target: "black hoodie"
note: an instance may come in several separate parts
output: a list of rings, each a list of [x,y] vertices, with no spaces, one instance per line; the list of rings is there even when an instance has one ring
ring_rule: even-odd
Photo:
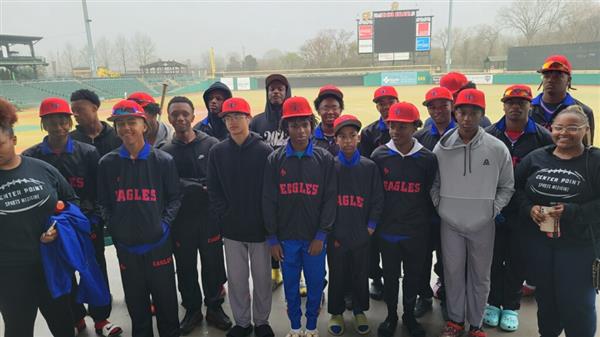
[[[196,138],[189,143],[185,143],[175,138],[161,149],[170,154],[173,158],[179,174],[180,186],[183,195],[180,208],[176,217],[173,223],[173,228],[186,230],[180,227],[187,226],[191,224],[195,226],[201,226],[203,235],[210,238],[219,234],[219,230],[218,225],[213,222],[208,221],[208,193],[205,188],[207,185],[207,174],[209,150],[220,141],[215,138],[210,136],[203,132],[195,130]]]
[[[232,240],[246,242],[265,242],[266,233],[261,206],[263,185],[263,175],[268,155],[273,151],[271,147],[261,141],[261,136],[251,132],[245,142],[240,146],[230,137],[212,147],[209,153],[208,168],[208,190],[212,220],[219,224],[224,237]]]
[[[288,136],[286,131],[281,130],[279,126],[282,114],[282,105],[275,105],[271,104],[268,98],[268,86],[265,88],[266,92],[266,98],[265,111],[255,116],[250,124],[250,130],[260,135],[265,142],[275,149],[285,146],[287,144]],[[291,88],[287,82],[286,85],[286,90],[285,99],[291,97]]]
[[[115,149],[121,145],[122,143],[121,139],[117,136],[115,129],[105,122],[101,121],[103,128],[99,135],[92,139],[82,131],[81,127],[77,125],[75,130],[71,131],[70,135],[74,140],[85,143],[90,144],[95,146],[100,156],[101,157]]]
[[[228,134],[225,124],[221,117],[217,115],[210,112],[209,107],[208,97],[210,93],[216,90],[220,90],[226,93],[225,99],[228,99],[232,97],[231,91],[224,83],[217,81],[210,86],[203,94],[203,98],[205,105],[207,109],[207,117],[195,125],[193,129],[201,131],[219,140],[223,140],[227,138]]]

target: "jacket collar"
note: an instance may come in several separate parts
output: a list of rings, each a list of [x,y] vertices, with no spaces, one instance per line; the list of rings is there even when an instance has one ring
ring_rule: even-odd
[[[50,147],[48,141],[48,136],[45,136],[40,146],[41,148],[41,152],[45,155],[53,154],[54,153]],[[74,146],[73,145],[73,141],[72,139],[69,135],[67,138],[67,142],[62,152],[65,153],[72,154]]]
[[[151,151],[151,146],[149,143],[145,142],[143,147],[138,154],[138,155],[136,159],[146,160],[148,157]],[[124,145],[121,145],[119,151],[119,155],[121,158],[130,159],[131,155]]]

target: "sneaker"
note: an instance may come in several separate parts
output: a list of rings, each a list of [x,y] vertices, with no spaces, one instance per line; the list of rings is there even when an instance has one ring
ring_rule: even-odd
[[[119,326],[109,322],[108,320],[102,320],[104,321],[96,322],[95,325],[95,329],[96,333],[100,336],[109,337],[113,337],[120,336],[123,332],[123,330]]]
[[[251,323],[248,327],[244,327],[237,325],[233,326],[226,334],[226,337],[246,337],[251,335],[254,329]]]
[[[200,324],[203,320],[203,315],[201,309],[196,310],[187,310],[183,319],[180,323],[180,332],[182,335],[186,335],[192,332],[195,327]]]
[[[451,321],[447,321],[446,325],[443,329],[440,335],[440,337],[457,337],[461,336],[464,331],[464,326],[458,324]]]
[[[424,316],[427,312],[432,310],[432,305],[433,301],[432,298],[428,298],[418,297],[416,301],[415,307],[414,310],[414,316],[417,318]]]
[[[497,327],[500,321],[500,318],[502,313],[501,309],[495,306],[491,305],[487,305],[485,309],[483,319],[483,323],[491,327]]]
[[[255,327],[254,332],[255,336],[258,337],[274,337],[274,333],[270,325],[268,324],[262,324],[264,325],[257,326]]]
[[[232,323],[229,317],[223,310],[221,306],[213,308],[208,308],[206,312],[206,321],[210,324],[221,330],[226,331],[230,329],[232,325]]]
[[[374,279],[371,283],[370,292],[370,297],[374,300],[380,301],[383,300],[383,285],[382,281],[379,277],[378,279]]]
[[[307,288],[305,280],[303,275],[302,274],[300,280],[299,284],[300,296],[302,297],[306,297],[307,295]]]
[[[390,317],[388,316],[385,321],[382,322],[378,327],[378,336],[381,337],[391,337],[394,335],[397,325],[398,318],[396,317]]]
[[[509,332],[513,332],[518,330],[519,324],[519,316],[518,311],[510,310],[502,310],[501,318],[500,323],[499,325],[502,330]]]
[[[370,326],[367,318],[365,314],[361,312],[354,315],[354,328],[357,333],[361,335],[365,335],[370,333]]]
[[[331,316],[328,323],[328,332],[333,335],[335,336],[339,336],[343,334],[345,329],[344,324],[344,320],[342,315],[331,315]]]
[[[304,337],[319,337],[319,333],[318,330],[314,329],[316,330],[306,330],[304,333]]]
[[[402,317],[403,325],[406,327],[408,331],[410,336],[415,337],[425,337],[425,331],[421,324],[416,320],[414,316],[404,314]]]
[[[305,335],[303,331],[299,329],[297,330],[293,330],[293,329],[288,332],[286,336],[287,337],[305,337]]]
[[[273,268],[272,271],[272,289],[273,291],[283,284],[283,280],[282,273],[280,268]]]
[[[470,328],[470,329],[467,336],[470,337],[487,337],[487,334],[481,329],[483,328]]]

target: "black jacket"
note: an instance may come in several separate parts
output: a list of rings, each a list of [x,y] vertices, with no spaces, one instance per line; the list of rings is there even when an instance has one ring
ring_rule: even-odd
[[[208,97],[211,92],[216,90],[220,90],[226,93],[225,99],[231,98],[232,96],[231,90],[224,83],[217,81],[210,86],[203,94],[203,98],[207,111],[207,117],[195,125],[193,129],[201,131],[219,140],[223,140],[227,138],[228,132],[225,124],[221,117],[220,117],[215,114],[211,113],[208,107]]]
[[[335,136],[327,136],[323,133],[322,126],[321,122],[315,129],[312,138],[314,145],[323,148],[327,151],[334,156],[337,156],[339,151],[339,147],[336,142]]]
[[[541,232],[538,225],[534,223],[530,216],[530,212],[533,205],[549,206],[559,203],[565,203],[564,211],[559,221],[561,234],[560,238],[556,239],[546,238],[553,241],[560,246],[588,246],[592,244],[590,225],[593,231],[597,242],[600,237],[600,150],[596,148],[587,149],[583,154],[570,160],[564,160],[552,155],[556,145],[551,145],[534,151],[527,155],[517,167],[515,175],[516,191],[514,198],[519,205],[520,217],[527,235],[537,235],[546,237],[545,233]]]
[[[132,160],[129,153],[124,146],[114,150],[100,159],[98,173],[98,203],[100,204],[103,217],[114,240],[123,245],[132,246],[155,243],[163,236],[162,223],[170,226],[180,206],[179,179],[174,160],[170,155],[160,149],[153,149],[151,145],[146,143],[136,159]]]
[[[82,131],[80,125],[76,126],[76,129],[70,132],[70,136],[75,140],[88,144],[95,146],[100,156],[101,157],[110,152],[118,147],[123,143],[116,133],[115,129],[105,122],[101,121],[103,128],[99,135],[93,139],[88,136]]]
[[[182,195],[181,206],[173,223],[174,229],[184,230],[186,229],[177,227],[196,226],[200,226],[202,234],[209,238],[211,238],[219,234],[219,228],[216,223],[208,221],[208,211],[209,207],[207,187],[208,163],[209,151],[213,146],[219,142],[216,138],[210,136],[200,131],[195,131],[197,137],[187,144],[175,138],[172,139],[171,143],[164,146],[162,150],[168,153],[172,156],[178,171],[181,191]]]
[[[332,234],[329,240],[337,240],[344,247],[353,248],[363,246],[369,242],[369,236],[367,228],[375,229],[380,220],[382,214],[384,201],[382,180],[378,168],[374,162],[360,155],[358,150],[350,162],[339,152],[335,159],[335,168],[337,176],[337,212]]]
[[[96,191],[97,175],[97,168],[99,159],[99,155],[95,147],[91,145],[76,141],[69,137],[66,147],[62,153],[58,154],[53,153],[47,142],[47,137],[45,137],[43,142],[36,145],[24,151],[22,155],[39,159],[44,161],[56,168],[69,183],[74,190],[80,201],[80,208],[87,217],[94,215],[99,216],[96,205],[97,189]]]
[[[268,155],[272,152],[272,148],[260,140],[260,136],[251,132],[245,142],[240,146],[230,137],[214,146],[209,152],[208,173],[208,190],[210,201],[210,210],[215,222],[220,225],[222,235],[228,239],[245,242],[264,242],[266,234],[261,204],[261,197],[263,189],[263,176]]]
[[[276,149],[283,147],[287,144],[288,136],[287,131],[281,130],[279,126],[282,113],[282,105],[274,105],[269,102],[268,95],[268,86],[266,89],[266,103],[264,112],[256,115],[252,120],[250,124],[250,130],[260,135],[265,142],[273,148]],[[285,99],[291,97],[291,88],[287,84]]]
[[[383,236],[387,235],[417,237],[424,237],[430,232],[431,220],[434,210],[429,192],[437,173],[438,165],[436,156],[430,151],[416,142],[411,153],[405,156],[400,154],[386,145],[381,146],[374,151],[371,158],[377,165],[382,176],[384,188],[384,209],[381,223],[378,227],[378,233]]]
[[[303,240],[310,241],[314,239],[325,240],[327,234],[331,231],[336,213],[337,182],[333,157],[326,150],[314,146],[311,141],[303,154],[299,159],[289,143],[285,146],[278,149],[269,156],[268,161],[264,174],[263,210],[269,243],[273,245],[280,240]]]
[[[53,213],[58,200],[76,202],[77,198],[72,188],[56,169],[49,164],[38,159],[22,156],[21,164],[16,168],[9,170],[0,170],[0,266],[16,266],[21,267],[41,263],[40,250],[40,237],[46,228],[48,219]]]
[[[421,129],[414,133],[413,137],[417,139],[424,147],[433,152],[434,147],[439,141],[442,136],[448,131],[455,127],[456,127],[456,123],[452,118],[450,123],[444,132],[440,133],[436,126],[433,122],[427,124]]]
[[[532,100],[531,105],[530,115],[536,123],[538,123],[549,130],[554,119],[559,112],[563,110],[567,107],[571,105],[577,105],[581,107],[588,118],[590,127],[591,136],[592,144],[593,142],[595,126],[593,111],[590,107],[575,99],[568,93],[562,103],[558,106],[553,114],[546,114],[544,109],[542,106],[542,98],[543,94],[540,94]]]
[[[361,139],[359,145],[359,150],[362,156],[369,158],[373,152],[376,148],[387,143],[390,140],[389,129],[381,117],[380,119],[370,124],[366,127],[362,129],[361,134]]]

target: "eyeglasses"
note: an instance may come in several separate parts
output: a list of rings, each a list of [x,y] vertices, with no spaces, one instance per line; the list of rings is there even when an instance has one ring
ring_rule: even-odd
[[[565,131],[566,131],[569,133],[574,133],[578,131],[583,128],[587,127],[589,125],[585,124],[587,125],[576,126],[570,125],[572,126],[554,125],[552,125],[552,131],[560,132]]]
[[[226,114],[223,118],[226,122],[229,121],[239,121],[246,117],[244,114]]]

